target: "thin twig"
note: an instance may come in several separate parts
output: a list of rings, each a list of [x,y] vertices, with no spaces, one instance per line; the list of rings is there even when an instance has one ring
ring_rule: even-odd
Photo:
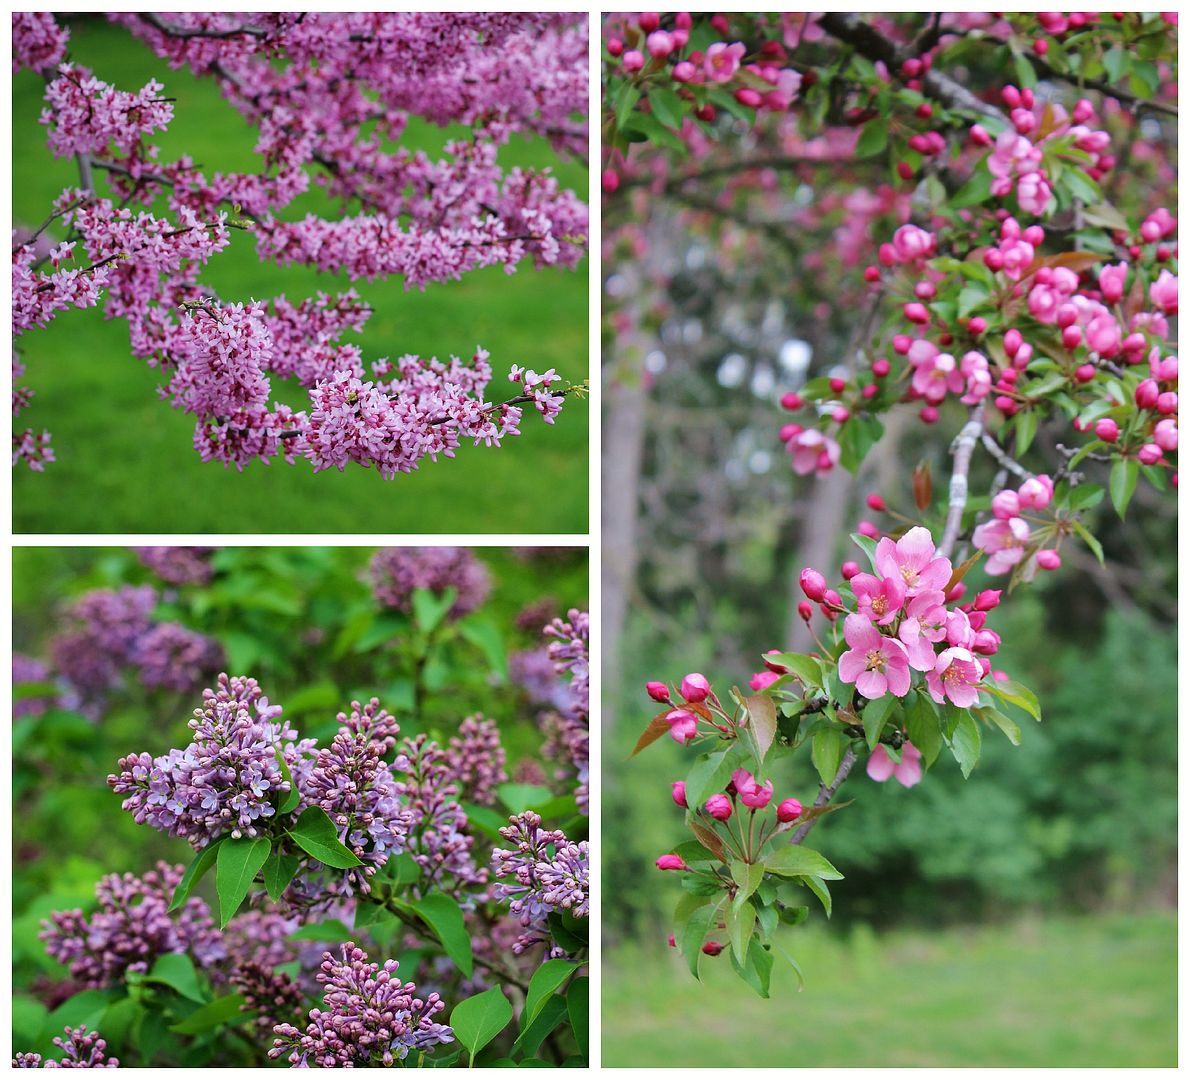
[[[982,444],[991,456],[1005,469],[1024,480],[1030,479],[1034,475],[1006,452],[989,432],[984,431],[982,435]]]
[[[984,429],[981,409],[977,405],[972,411],[971,417],[956,437],[951,446],[953,465],[949,489],[948,511],[943,533],[936,553],[941,557],[950,558],[959,537],[963,514],[966,508],[969,492],[968,477],[972,455]]]
[[[814,808],[821,808],[829,802],[849,774],[857,759],[850,747],[844,755],[834,777],[829,785],[821,785],[818,796],[813,804]],[[795,845],[801,843],[822,816],[822,814],[806,822],[796,830],[791,838],[790,843]]]

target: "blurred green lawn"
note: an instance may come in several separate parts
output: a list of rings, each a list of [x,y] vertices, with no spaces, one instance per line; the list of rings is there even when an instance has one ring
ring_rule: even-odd
[[[846,941],[817,928],[784,932],[782,944],[798,958],[808,984],[800,994],[792,968],[777,958],[771,1000],[760,1000],[737,979],[726,956],[702,961],[703,986],[693,980],[675,951],[619,950],[604,955],[603,970],[602,1049],[604,1066],[891,1067],[1171,1067],[1177,1064],[1177,928],[1172,913],[1024,921],[1005,926],[877,934],[858,924]]]
[[[19,343],[35,398],[17,424],[51,431],[58,460],[39,476],[24,467],[14,472],[14,529],[18,532],[449,532],[587,532],[588,422],[586,402],[572,399],[553,428],[527,413],[522,434],[498,451],[461,447],[458,457],[386,483],[371,469],[313,474],[307,464],[250,465],[243,474],[201,462],[192,447],[193,420],[156,399],[157,374],[129,353],[127,326],[91,310],[63,312],[48,328],[25,335]],[[577,272],[520,270],[508,277],[498,268],[465,276],[464,281],[406,293],[400,280],[354,286],[375,311],[360,340],[367,362],[382,356],[468,354],[479,344],[491,351],[495,375],[490,395],[500,399],[504,375],[513,363],[542,370],[553,366],[570,382],[588,378],[587,265]],[[155,76],[176,100],[174,123],[157,140],[164,160],[188,154],[207,171],[257,168],[253,132],[210,82],[170,68],[122,30],[94,18],[71,19],[71,57],[122,89],[136,89]],[[34,228],[44,220],[54,197],[79,179],[73,162],[52,159],[39,123],[44,83],[26,70],[13,78],[13,221]],[[235,232],[231,246],[212,261],[202,278],[228,300],[266,299],[284,293],[290,300],[351,287],[345,278],[258,262],[252,237]],[[501,153],[505,165],[553,166],[562,183],[586,195],[588,174],[580,164],[558,161],[547,144],[518,140]],[[412,123],[407,143],[433,150],[452,134]],[[320,193],[305,196],[282,213],[289,220],[327,207]],[[273,379],[277,398],[297,406],[305,400],[304,391]]]

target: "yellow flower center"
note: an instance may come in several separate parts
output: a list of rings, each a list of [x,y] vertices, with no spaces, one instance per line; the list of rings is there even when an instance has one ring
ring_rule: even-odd
[[[868,670],[881,671],[883,670],[887,659],[881,650],[873,650],[868,653],[866,658]]]

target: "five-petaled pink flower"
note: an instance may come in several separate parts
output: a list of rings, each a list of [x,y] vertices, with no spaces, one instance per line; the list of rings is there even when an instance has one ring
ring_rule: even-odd
[[[773,785],[771,781],[766,781],[762,786],[748,770],[740,768],[734,771],[732,775],[732,782],[742,803],[753,809],[762,809],[767,806],[773,796]]]
[[[838,463],[841,451],[839,445],[835,440],[816,429],[809,429],[798,434],[787,443],[787,449],[791,453],[793,469],[799,475],[807,475],[815,471],[828,472]]]
[[[676,709],[667,714],[666,719],[670,725],[670,734],[673,739],[681,744],[685,744],[697,736],[698,717],[692,712],[685,709]]]
[[[884,577],[895,577],[903,583],[907,597],[912,597],[923,591],[945,590],[952,574],[952,567],[949,559],[942,557],[934,558],[935,548],[930,532],[924,527],[916,526],[895,542],[886,536],[878,542],[875,555],[876,568]]]
[[[986,572],[993,575],[1007,573],[1023,558],[1025,546],[1031,534],[1028,524],[1020,516],[1005,520],[996,520],[980,524],[973,533],[972,540],[975,546],[991,556],[985,567]]]
[[[746,51],[745,45],[741,43],[733,43],[715,42],[708,47],[704,59],[704,71],[709,79],[721,83],[729,81],[735,74]]]
[[[932,698],[941,705],[947,697],[958,708],[970,708],[978,703],[977,685],[984,677],[984,668],[966,648],[953,647],[945,650],[939,655],[935,670],[926,673],[927,686]]]
[[[879,782],[885,782],[892,776],[905,787],[912,787],[922,780],[921,752],[909,742],[904,742],[901,748],[901,758],[899,762],[894,762],[883,745],[879,744],[874,748],[867,762],[866,770],[869,777]]]
[[[911,679],[906,648],[900,641],[883,635],[864,615],[853,613],[847,616],[844,625],[845,640],[851,648],[840,656],[838,669],[841,681],[855,684],[858,691],[869,700],[879,699],[888,691],[899,697],[904,697],[909,690]]]
[[[909,601],[904,616],[897,630],[898,639],[905,645],[910,666],[916,670],[925,672],[933,669],[937,660],[933,644],[946,638],[946,609],[944,605],[945,597],[940,589],[920,593]]]
[[[850,584],[856,599],[858,611],[878,625],[886,625],[892,622],[900,611],[905,599],[905,588],[899,577],[886,577],[882,579],[870,574],[860,573],[851,578]]]

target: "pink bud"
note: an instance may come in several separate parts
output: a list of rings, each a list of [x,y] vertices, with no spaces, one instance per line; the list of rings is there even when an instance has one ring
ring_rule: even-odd
[[[604,193],[611,194],[618,190],[621,183],[619,174],[613,169],[608,169],[603,171],[601,178],[601,187]]]
[[[1114,442],[1118,439],[1119,433],[1119,429],[1117,424],[1112,418],[1102,418],[1096,422],[1094,430],[1096,435],[1100,440],[1110,443]]]
[[[666,871],[675,870],[680,871],[687,870],[688,866],[681,857],[675,854],[667,854],[659,857],[656,861],[656,866],[661,870]]]
[[[904,304],[904,316],[910,321],[919,324],[924,324],[929,322],[930,316],[928,311],[922,304],[915,302]]]
[[[670,691],[668,686],[664,682],[654,681],[646,683],[646,689],[649,696],[655,701],[662,703],[666,703],[670,701]]]
[[[669,55],[675,48],[674,40],[668,32],[661,30],[657,30],[647,35],[646,46],[651,56],[655,58],[663,58]]]
[[[1016,492],[1009,490],[1002,490],[995,495],[992,500],[992,511],[995,518],[1002,520],[1007,520],[1019,516],[1020,512],[1020,501]]]
[[[1158,422],[1153,433],[1155,443],[1163,450],[1167,452],[1173,452],[1177,450],[1178,444],[1178,428],[1177,421],[1173,419],[1165,419]]]
[[[638,50],[629,50],[624,53],[621,61],[624,71],[630,73],[634,73],[643,69],[645,61],[642,53]]]
[[[891,370],[891,366],[888,360],[884,358],[880,358],[872,363],[872,372],[878,378],[882,378],[888,375]]]
[[[873,524],[865,520],[863,520],[858,523],[856,531],[862,535],[875,539],[880,539],[882,535],[881,531]]]
[[[692,62],[683,60],[674,65],[671,76],[675,82],[684,83],[690,82],[697,75],[697,70],[695,66]]]
[[[672,784],[672,797],[674,802],[679,806],[685,808],[688,806],[686,798],[685,785],[684,781],[674,781]]]
[[[705,809],[710,816],[720,821],[727,821],[732,816],[733,810],[731,802],[727,795],[718,792],[707,799],[705,805]]]
[[[783,823],[788,823],[793,821],[800,817],[803,812],[803,806],[796,798],[788,798],[780,802],[777,807],[777,816],[779,821]]]
[[[850,581],[854,577],[860,573],[861,569],[859,565],[853,561],[847,561],[842,564],[841,570],[841,574],[844,580]]]
[[[823,599],[824,604],[837,608],[842,607],[842,599],[839,593],[832,589],[827,589],[824,594]]]
[[[965,594],[967,590],[967,585],[961,581],[956,583],[954,587],[945,595],[944,599],[949,603],[957,603]]]
[[[1000,635],[994,631],[985,629],[977,632],[975,636],[972,651],[982,655],[993,655],[997,653],[1001,643]]]
[[[1020,487],[1018,493],[1021,506],[1030,509],[1045,509],[1053,499],[1053,485],[1048,476],[1040,475],[1026,480]]]
[[[802,425],[795,423],[790,423],[782,426],[779,430],[779,440],[783,443],[787,443],[805,430]]]
[[[1178,396],[1176,392],[1171,391],[1167,391],[1160,394],[1157,400],[1157,411],[1163,415],[1171,415],[1177,412],[1178,406]]]
[[[707,941],[702,945],[701,950],[704,954],[713,957],[717,956],[722,953],[724,946],[716,941]]]
[[[680,689],[681,695],[686,702],[700,703],[708,697],[711,688],[708,680],[701,673],[690,673],[683,678]]]
[[[1150,443],[1140,448],[1137,454],[1137,458],[1140,463],[1144,465],[1153,465],[1160,461],[1163,456],[1163,452],[1160,446],[1154,443]]]
[[[789,411],[795,411],[801,408],[803,404],[802,398],[796,392],[787,392],[782,397],[780,402],[781,407]]]
[[[920,411],[919,415],[921,420],[927,424],[933,424],[937,422],[940,416],[939,410],[935,406],[929,405],[925,405]]]
[[[986,612],[994,609],[999,605],[1002,591],[997,589],[986,589],[977,594],[973,603],[975,611]]]
[[[1157,406],[1161,391],[1159,385],[1156,380],[1151,378],[1142,381],[1137,387],[1134,394],[1134,400],[1138,407],[1144,409],[1152,409]]]
[[[846,388],[846,382],[843,378],[835,376],[829,379],[828,384],[832,393],[837,394],[842,394]]]
[[[811,600],[817,602],[822,601],[827,588],[825,579],[821,573],[808,567],[802,570],[799,579],[800,586],[807,597]]]
[[[975,124],[970,128],[969,137],[973,144],[981,147],[991,145],[992,139],[990,134],[981,124]]]
[[[809,623],[813,614],[813,607],[808,601],[801,601],[798,605],[798,609],[799,615],[805,622]]]
[[[968,325],[968,330],[971,334],[976,336],[981,335],[987,330],[987,320],[980,316],[977,316],[970,319]]]
[[[843,424],[849,419],[851,414],[849,409],[844,406],[840,406],[832,411],[832,418],[836,423]]]
[[[1003,342],[1006,355],[1010,358],[1014,357],[1021,346],[1023,339],[1021,333],[1014,328],[1009,330],[1005,333]]]
[[[779,674],[785,674],[789,669],[782,664],[776,663],[768,659],[769,656],[777,656],[781,655],[779,650],[774,649],[767,652],[762,659],[767,669],[771,672]]]
[[[1088,363],[1079,366],[1074,373],[1076,381],[1083,384],[1090,382],[1095,378],[1096,370],[1093,364]],[[1078,335],[1078,327],[1068,327],[1066,331],[1063,331],[1063,339],[1065,344],[1066,338],[1067,331],[1074,331],[1076,336]],[[1073,343],[1077,345],[1077,341]]]
[[[651,32],[657,30],[660,25],[660,15],[656,12],[642,12],[639,17],[639,24],[641,28],[646,34]]]
[[[1058,552],[1054,549],[1043,549],[1037,552],[1036,559],[1038,566],[1046,570],[1057,570],[1061,565],[1061,559]]]
[[[987,619],[987,613],[982,611],[967,610],[968,623],[973,631],[979,631],[985,627]]]

